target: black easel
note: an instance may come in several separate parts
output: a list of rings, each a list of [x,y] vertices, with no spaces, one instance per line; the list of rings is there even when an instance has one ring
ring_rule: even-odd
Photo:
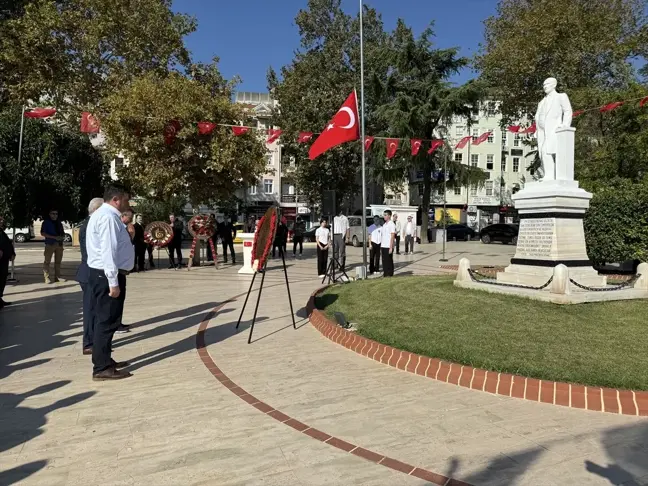
[[[332,244],[332,250],[330,260],[324,277],[322,280],[322,285],[328,276],[328,283],[336,283],[341,280],[341,275],[338,277],[336,277],[336,264],[340,271],[346,278],[347,282],[351,280],[343,269],[338,260],[335,256],[335,240],[334,225],[335,227],[334,219],[334,215],[331,220],[331,234],[330,236]],[[346,245],[346,239],[343,233],[343,239],[342,244]],[[341,249],[337,251],[341,253]]]
[[[253,317],[248,340],[249,345],[251,342],[253,332],[257,314],[267,268],[267,258],[263,269],[261,270],[262,278]],[[296,325],[293,308],[285,260],[285,256],[282,248],[279,249],[282,257],[283,268],[290,306],[293,328],[296,329]],[[250,295],[252,290],[255,279],[258,272],[255,272],[252,279],[247,295],[236,326],[236,329],[238,329]]]

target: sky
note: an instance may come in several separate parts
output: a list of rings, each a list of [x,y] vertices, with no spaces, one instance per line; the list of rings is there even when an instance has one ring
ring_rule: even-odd
[[[196,61],[208,62],[215,56],[219,56],[221,73],[229,79],[237,75],[244,81],[238,87],[239,91],[267,91],[266,74],[270,65],[278,71],[281,67],[291,62],[295,50],[299,48],[299,35],[294,19],[299,10],[307,7],[307,0],[246,0],[239,2],[228,0],[173,0],[173,10],[195,16],[199,24],[197,31],[186,38],[186,42]],[[471,56],[476,53],[483,38],[483,20],[495,13],[497,0],[365,0],[365,4],[377,9],[381,13],[385,27],[389,30],[394,28],[398,18],[403,18],[418,34],[434,20],[438,48],[460,47],[462,55]],[[357,15],[360,0],[342,0],[343,8],[350,14]],[[462,83],[475,75],[467,69],[452,80]]]

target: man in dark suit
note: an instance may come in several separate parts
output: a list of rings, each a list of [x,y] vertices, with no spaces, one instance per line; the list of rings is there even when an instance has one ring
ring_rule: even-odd
[[[133,240],[135,248],[135,271],[140,272],[145,270],[145,261],[146,249],[145,234],[144,232],[145,228],[143,224],[142,214],[135,215],[134,232],[135,235]]]
[[[6,227],[4,220],[1,216],[0,219],[0,309],[12,303],[3,301],[3,295],[9,272],[9,263],[15,259],[15,253],[13,243],[4,231]]]
[[[89,287],[89,271],[87,261],[86,235],[88,222],[93,212],[100,207],[105,201],[101,198],[93,198],[88,207],[88,216],[81,224],[79,231],[79,240],[81,255],[81,263],[77,270],[76,279],[79,283],[81,287],[83,295],[83,355],[92,355],[92,348],[94,329],[94,325],[96,317],[94,310],[94,301],[92,293]]]
[[[236,230],[229,217],[226,220],[218,224],[218,233],[221,239],[224,259],[224,263],[227,263],[228,253],[228,247],[231,254],[232,260],[232,264],[235,264],[235,254],[234,247],[233,243],[236,236]]]

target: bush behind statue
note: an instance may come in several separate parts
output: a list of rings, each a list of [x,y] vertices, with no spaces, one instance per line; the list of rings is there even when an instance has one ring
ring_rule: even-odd
[[[587,247],[590,260],[595,264],[620,262],[631,260],[648,261],[648,186],[627,181],[613,181],[607,186],[597,188],[591,201],[591,205],[584,218],[584,224]]]

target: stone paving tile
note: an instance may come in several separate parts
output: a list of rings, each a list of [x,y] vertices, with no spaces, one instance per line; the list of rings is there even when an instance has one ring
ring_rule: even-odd
[[[427,482],[349,454],[274,420],[235,396],[212,376],[195,349],[198,325],[214,307],[247,290],[250,278],[236,275],[236,267],[150,272],[129,277],[124,322],[134,325],[131,333],[116,337],[115,358],[132,361],[134,377],[119,383],[92,383],[89,357],[80,355],[80,294],[76,285],[68,283],[47,287],[38,282],[39,253],[18,253],[21,285],[8,288],[8,297],[18,305],[0,312],[0,484],[68,485],[95,484],[122,485],[273,485],[361,484],[366,485],[421,485]],[[292,330],[282,272],[273,268],[267,275],[252,346],[246,343],[254,303],[249,303],[240,332],[234,330],[243,299],[226,304],[212,317],[204,336],[210,357],[238,386],[292,418],[376,453],[478,485],[595,484],[648,484],[648,422],[644,419],[571,410],[472,391],[405,373],[366,359],[327,340],[303,320],[303,308],[310,293],[321,285],[314,275],[315,261],[313,257],[288,263],[298,330]],[[472,264],[503,264],[510,258],[511,249],[493,245],[486,254],[478,243],[450,243],[448,252],[452,265],[469,252]],[[428,245],[417,255],[397,260],[399,271],[425,275],[438,272],[439,249]],[[78,253],[66,250],[64,271],[73,274]],[[360,250],[348,248],[350,264],[359,262]]]

